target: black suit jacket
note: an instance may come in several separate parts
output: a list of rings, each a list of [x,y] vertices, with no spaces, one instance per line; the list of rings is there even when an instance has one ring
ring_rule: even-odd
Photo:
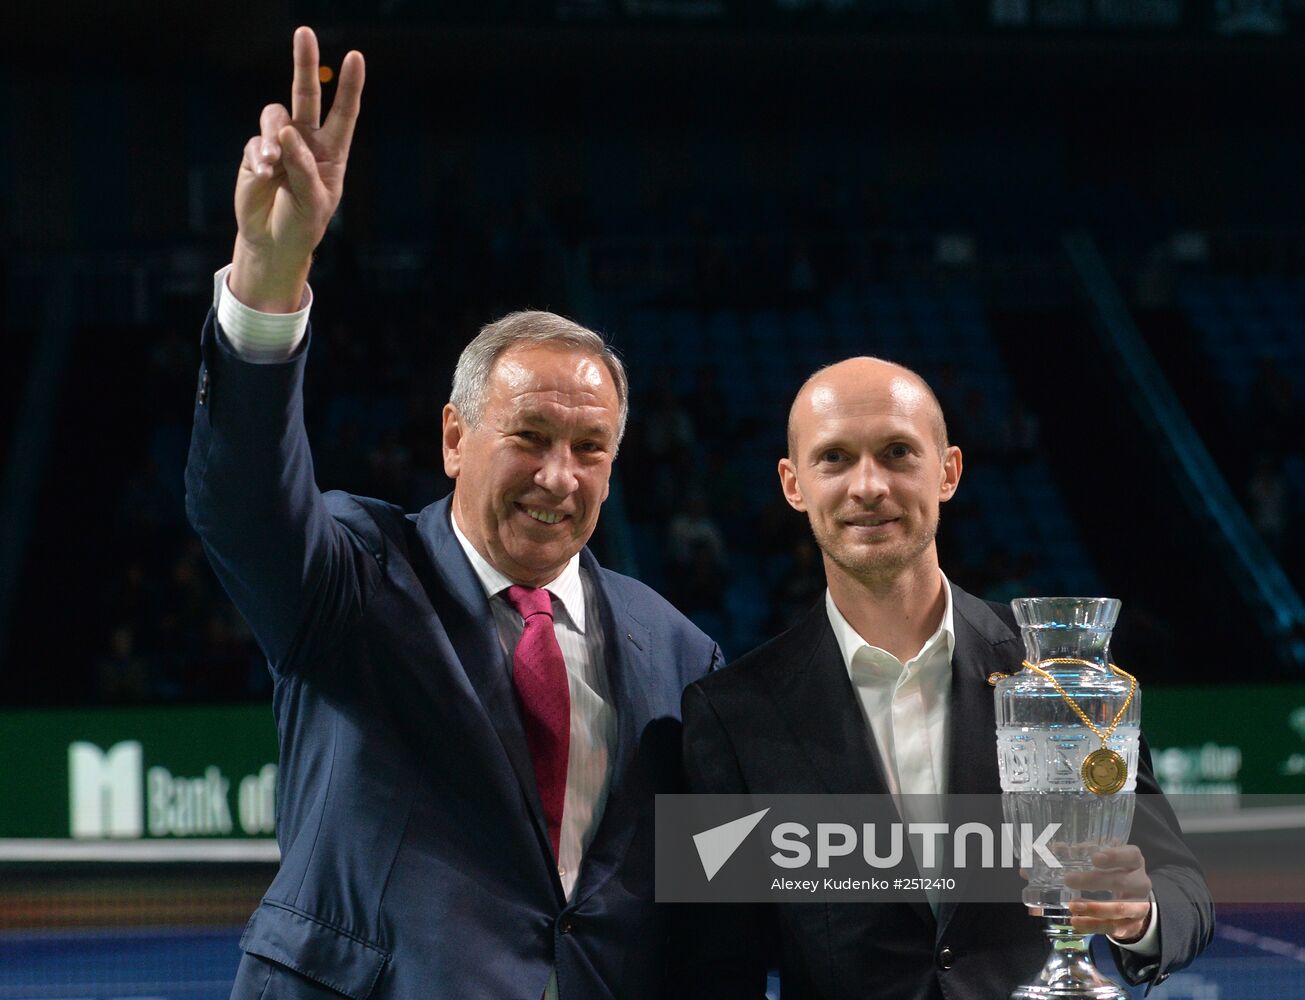
[[[936,918],[923,897],[912,903],[804,903],[746,906],[701,906],[687,910],[680,976],[686,996],[718,999],[763,997],[767,966],[779,966],[784,1000],[852,998],[972,1000],[1006,998],[1016,985],[1032,979],[1049,952],[1039,921],[1029,916],[1013,885],[1011,904],[942,903]],[[889,789],[822,599],[797,626],[686,690],[683,705],[685,763],[690,791],[767,794],[802,793],[885,794]],[[978,599],[953,586],[955,644],[952,661],[947,788],[950,793],[998,793],[1000,788],[995,741],[995,707],[989,673],[1019,671],[1024,648],[1010,609]],[[1176,819],[1156,783],[1145,740],[1140,751],[1137,806],[1131,840],[1143,848],[1160,916],[1160,955],[1151,962],[1116,947],[1115,960],[1128,982],[1157,984],[1192,961],[1212,936],[1213,906],[1199,867],[1181,840]]]

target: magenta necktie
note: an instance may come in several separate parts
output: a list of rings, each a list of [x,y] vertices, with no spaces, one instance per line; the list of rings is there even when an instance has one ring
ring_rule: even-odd
[[[506,599],[523,617],[524,629],[513,656],[513,677],[555,861],[559,851],[561,822],[564,806],[569,749],[570,701],[565,662],[555,634],[550,593],[541,588],[513,586],[506,591]]]

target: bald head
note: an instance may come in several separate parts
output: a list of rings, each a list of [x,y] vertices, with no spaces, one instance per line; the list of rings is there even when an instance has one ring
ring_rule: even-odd
[[[787,430],[788,452],[790,459],[796,459],[801,428],[809,419],[851,405],[871,411],[890,409],[910,416],[921,415],[929,422],[940,454],[948,448],[948,436],[942,408],[929,385],[915,372],[899,364],[872,357],[854,357],[819,369],[801,387],[789,411]]]

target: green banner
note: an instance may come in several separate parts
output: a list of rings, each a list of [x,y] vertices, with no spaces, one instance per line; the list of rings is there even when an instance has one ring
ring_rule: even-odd
[[[0,839],[161,840],[184,838],[268,838],[274,835],[277,745],[270,705],[228,707],[0,711],[0,742],[5,758],[0,774]],[[1305,685],[1250,685],[1231,687],[1156,687],[1143,690],[1143,719],[1160,783],[1170,795],[1305,794]]]
[[[1231,794],[1305,794],[1305,685],[1188,686],[1159,686],[1143,689],[1142,725],[1151,746],[1157,777],[1169,795],[1205,796]]]
[[[277,746],[271,708],[261,706],[11,711],[0,713],[0,738],[5,759],[0,781],[0,838],[148,839],[203,838],[267,838],[274,835]]]

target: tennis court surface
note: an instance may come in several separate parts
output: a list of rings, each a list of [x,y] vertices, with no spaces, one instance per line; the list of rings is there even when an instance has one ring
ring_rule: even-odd
[[[141,927],[112,930],[65,929],[36,932],[0,931],[0,1000],[145,1000],[226,1000],[239,958],[240,925],[220,927]],[[1222,909],[1215,941],[1197,963],[1152,992],[1150,1000],[1232,1000],[1305,998],[1305,909]],[[1114,967],[1098,939],[1098,959],[1108,972]],[[1137,989],[1132,996],[1140,998],[1144,990]]]

